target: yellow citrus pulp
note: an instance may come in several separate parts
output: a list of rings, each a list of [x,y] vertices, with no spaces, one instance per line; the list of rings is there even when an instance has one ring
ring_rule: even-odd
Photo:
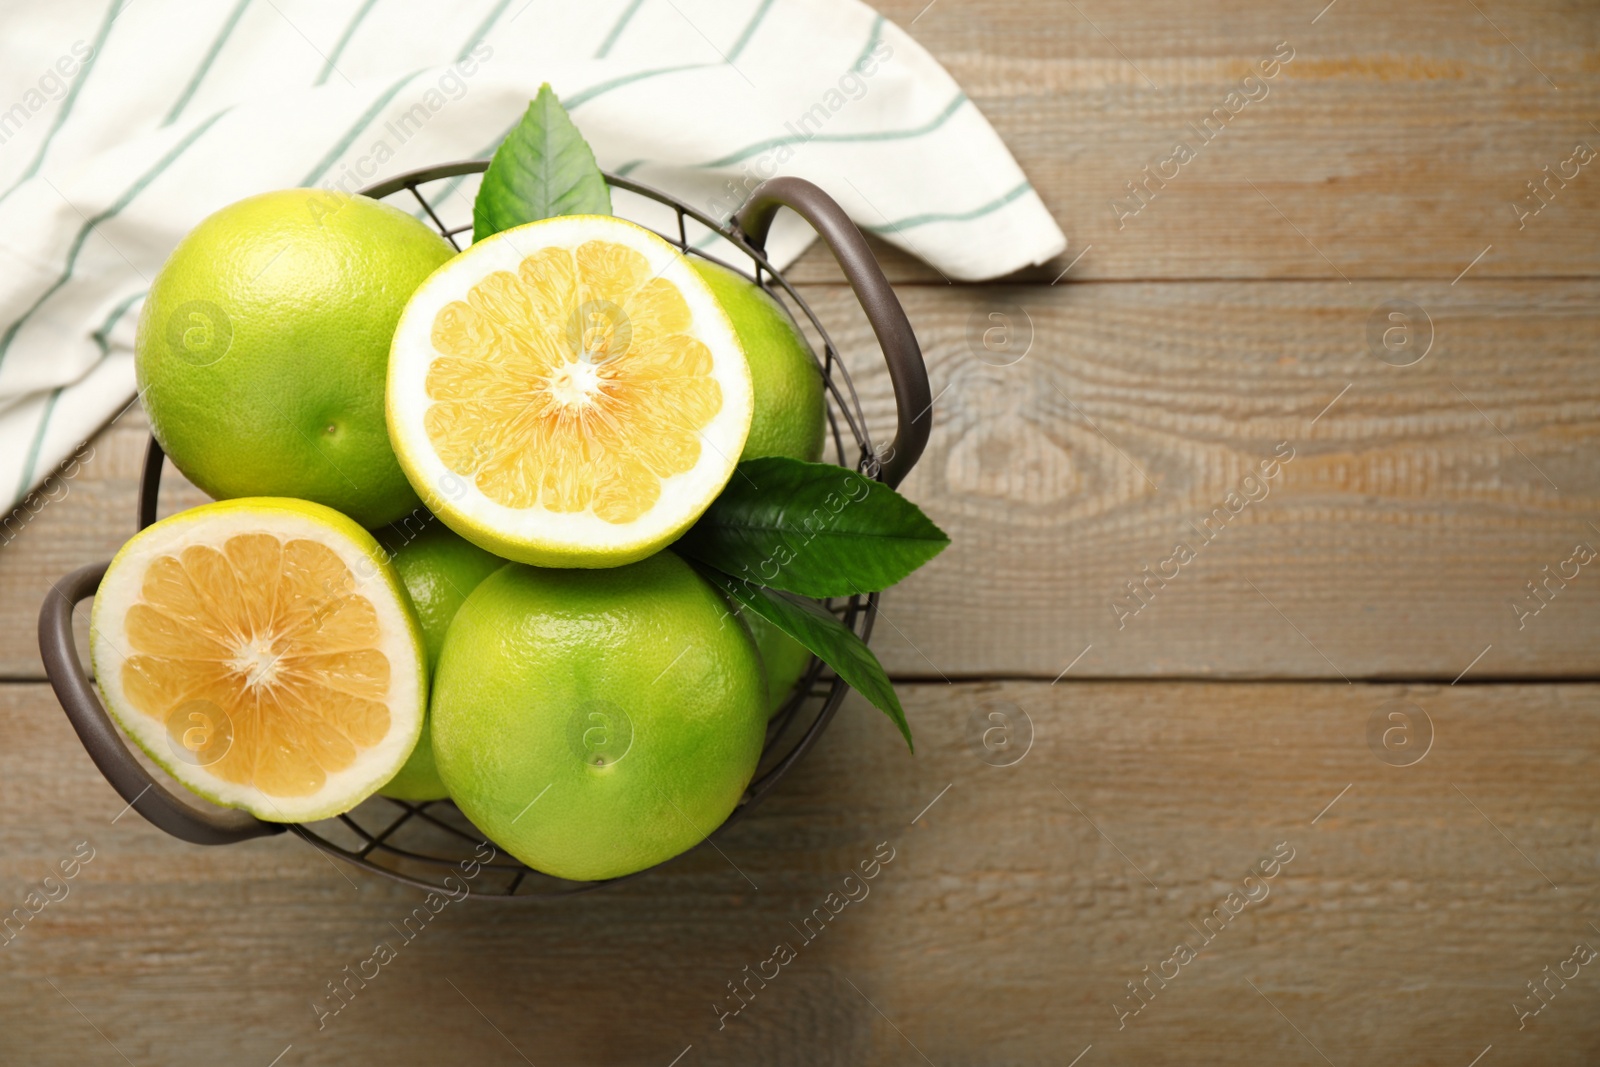
[[[751,376],[738,338],[715,296],[677,248],[634,224],[605,216],[566,216],[517,227],[480,241],[433,273],[407,303],[391,349],[387,402],[390,435],[408,478],[438,516],[468,540],[511,560],[553,567],[610,567],[645,558],[690,526],[727,483],[749,432],[752,410]]]
[[[305,821],[346,812],[385,783],[405,761],[419,737],[427,695],[421,637],[398,580],[372,537],[346,517],[319,505],[289,499],[249,498],[202,506],[157,523],[130,540],[112,562],[96,596],[91,633],[92,660],[108,707],[124,729],[164,769],[199,795],[272,821]]]

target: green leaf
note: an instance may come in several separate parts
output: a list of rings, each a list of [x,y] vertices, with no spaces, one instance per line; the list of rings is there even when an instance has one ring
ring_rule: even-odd
[[[817,598],[881,591],[896,583],[941,552],[950,539],[913,504],[889,487],[843,467],[776,457],[742,461],[724,491],[676,546],[682,554],[759,585]]]
[[[870,648],[851,630],[818,605],[754,586],[697,562],[696,569],[737,604],[760,615],[805,647],[835,671],[844,681],[886,714],[901,732],[910,750],[914,752],[911,733],[904,712],[889,678]]]
[[[518,124],[497,149],[483,179],[474,204],[474,242],[521,224],[562,215],[612,213],[609,189],[589,147],[546,82]]]

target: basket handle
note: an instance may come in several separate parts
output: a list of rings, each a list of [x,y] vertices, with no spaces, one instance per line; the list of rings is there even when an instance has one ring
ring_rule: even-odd
[[[779,207],[790,207],[813,227],[834,255],[868,319],[884,355],[894,390],[897,413],[896,433],[879,475],[891,488],[899,484],[920,457],[928,441],[932,423],[930,386],[920,347],[905,312],[860,231],[836,201],[816,185],[796,176],[773,177],[759,185],[736,215],[735,222],[754,248],[761,251]]]
[[[135,758],[102,705],[78,657],[72,629],[73,606],[94,595],[109,564],[97,564],[80,568],[58,582],[44,601],[39,620],[39,645],[47,676],[79,738],[98,769],[117,792],[145,819],[175,837],[195,844],[210,845],[226,844],[282,832],[284,826],[259,820],[245,812],[212,807],[206,810],[184,802],[157,782]]]

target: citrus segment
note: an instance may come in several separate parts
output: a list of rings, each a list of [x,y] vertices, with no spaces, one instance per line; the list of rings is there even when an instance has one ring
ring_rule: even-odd
[[[198,794],[269,820],[300,821],[347,811],[390,777],[410,752],[421,726],[425,690],[421,641],[396,579],[369,535],[337,512],[301,500],[246,499],[196,508],[152,526],[132,539],[112,562],[97,594],[90,642],[98,680],[113,716],[159,765]]]
[[[404,470],[438,515],[467,539],[508,558],[548,566],[617,566],[657,551],[693,522],[727,481],[749,430],[752,406],[750,376],[739,341],[714,296],[676,248],[634,224],[603,216],[568,216],[507,230],[473,246],[426,281],[405,309],[390,356],[389,428]]]

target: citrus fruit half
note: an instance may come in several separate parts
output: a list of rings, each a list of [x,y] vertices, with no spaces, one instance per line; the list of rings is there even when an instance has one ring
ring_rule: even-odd
[[[390,343],[402,308],[417,285],[454,253],[450,245],[423,223],[389,205],[328,190],[294,189],[252,196],[210,215],[179,243],[153,282],[140,317],[135,346],[136,376],[154,435],[180,471],[214,499],[254,496],[302,497],[333,507],[370,527],[393,521],[420,505],[393,454],[385,425],[383,395]]]
[[[693,267],[710,286],[734,326],[750,366],[754,399],[751,428],[741,458],[749,459],[775,455],[813,462],[821,459],[825,433],[824,383],[813,349],[784,307],[769,293],[735,271],[711,261],[695,257]]]
[[[435,669],[448,627],[469,594],[486,577],[507,563],[456,535],[435,518],[424,513],[376,531],[376,537],[387,552],[406,589],[423,635],[429,671]],[[416,801],[443,799],[448,792],[437,774],[429,726],[426,720],[416,746],[400,771],[380,791],[384,796]]]
[[[158,522],[129,540],[110,563],[93,603],[90,653],[105,704],[126,733],[162,768],[198,795],[271,821],[309,821],[346,812],[389,780],[410,754],[422,726],[427,693],[422,638],[397,577],[373,538],[348,518],[317,504],[291,499],[249,498],[200,506]]]
[[[478,242],[434,273],[415,293],[400,319],[390,356],[387,400],[390,435],[404,470],[432,510],[463,537],[505,558],[548,567],[611,567],[642,559],[669,543],[691,525],[726,484],[748,435],[752,406],[751,376],[735,331],[711,291],[679,250],[640,226],[607,216],[564,216],[512,228]]]
[[[766,722],[764,681],[753,640],[714,588],[671,551],[631,565],[605,570],[553,570],[510,565],[488,576],[470,596],[449,628],[436,675],[432,730],[438,769],[455,803],[478,828],[525,864],[555,876],[584,881],[622,876],[661,862],[697,844],[728,817],[754,773],[762,748]]]

